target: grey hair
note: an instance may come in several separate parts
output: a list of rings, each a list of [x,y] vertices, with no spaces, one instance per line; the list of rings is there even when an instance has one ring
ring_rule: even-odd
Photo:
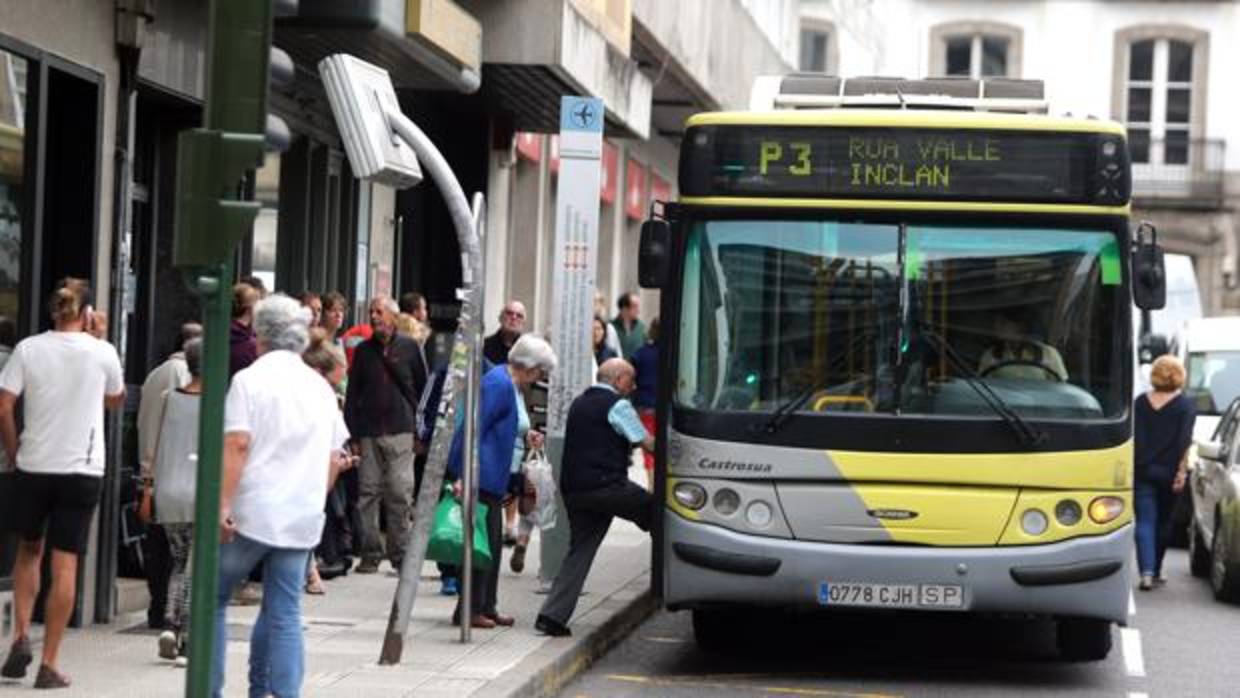
[[[557,368],[558,360],[554,351],[549,343],[543,339],[529,334],[520,336],[508,353],[508,362],[516,366],[525,369],[538,368],[549,374]]]
[[[255,306],[253,327],[258,339],[268,350],[286,350],[300,354],[309,343],[308,334],[311,312],[297,301],[281,293],[268,296]]]
[[[183,347],[184,357],[191,377],[196,378],[201,375],[201,364],[203,345],[203,341],[201,337],[194,337],[185,342]]]
[[[389,296],[380,294],[371,299],[371,304],[380,303],[383,309],[395,315],[399,315],[401,311],[398,302]]]
[[[614,386],[623,375],[634,372],[634,369],[628,361],[620,358],[613,358],[605,361],[599,366],[596,374],[598,382],[608,384]]]

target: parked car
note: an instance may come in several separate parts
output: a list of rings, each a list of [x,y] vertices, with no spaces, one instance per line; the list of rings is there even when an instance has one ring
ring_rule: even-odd
[[[1240,602],[1240,398],[1230,401],[1209,440],[1196,442],[1197,461],[1189,486],[1193,503],[1193,516],[1189,529],[1190,569],[1194,576],[1209,577],[1215,597],[1223,601]]]

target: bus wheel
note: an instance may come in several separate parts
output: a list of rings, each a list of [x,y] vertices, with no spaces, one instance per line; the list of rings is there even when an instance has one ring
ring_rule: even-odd
[[[734,647],[736,633],[742,630],[733,622],[738,614],[720,609],[694,609],[692,613],[692,621],[695,641],[698,647],[707,652],[724,652]]]
[[[1194,521],[1190,526],[1189,538],[1190,572],[1195,577],[1203,578],[1209,576],[1212,562],[1210,550],[1205,544],[1198,526]]]
[[[1112,646],[1111,621],[1096,619],[1073,618],[1059,620],[1057,626],[1057,646],[1062,658],[1069,661],[1098,661],[1106,658]]]

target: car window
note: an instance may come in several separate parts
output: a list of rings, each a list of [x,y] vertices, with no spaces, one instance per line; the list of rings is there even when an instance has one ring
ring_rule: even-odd
[[[1228,433],[1234,434],[1237,414],[1240,409],[1240,399],[1236,399],[1231,402],[1218,423],[1213,434],[1211,436],[1211,440],[1230,443],[1230,439],[1224,439],[1222,435]],[[1230,430],[1229,432],[1225,432],[1225,430]]]

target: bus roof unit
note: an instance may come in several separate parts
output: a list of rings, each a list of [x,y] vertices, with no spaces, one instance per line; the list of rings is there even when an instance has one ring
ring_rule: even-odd
[[[1048,110],[1043,81],[1000,78],[969,79],[949,77],[914,80],[890,77],[870,77],[844,78],[818,73],[796,73],[784,76],[761,76],[756,79],[751,92],[750,109],[756,111],[787,109],[874,108],[915,108],[1045,114]]]

